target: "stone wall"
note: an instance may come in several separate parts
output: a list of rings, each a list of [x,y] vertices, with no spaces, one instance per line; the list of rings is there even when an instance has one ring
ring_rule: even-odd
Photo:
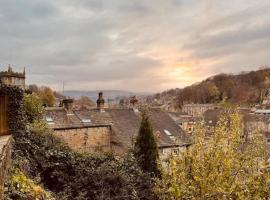
[[[72,149],[80,151],[89,152],[103,151],[106,152],[111,151],[111,130],[109,126],[107,127],[99,127],[77,128],[73,128],[61,130],[54,130],[54,135],[56,136],[69,145]]]
[[[4,184],[7,179],[10,166],[11,166],[11,136],[4,136],[0,137],[0,200],[3,200],[4,190]]]

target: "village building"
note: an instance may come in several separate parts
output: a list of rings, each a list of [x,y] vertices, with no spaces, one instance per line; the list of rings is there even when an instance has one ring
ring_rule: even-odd
[[[55,135],[64,141],[72,148],[76,150],[89,152],[100,151],[113,152],[119,155],[121,155],[127,152],[134,146],[137,135],[139,131],[141,118],[139,110],[135,106],[134,98],[131,99],[133,103],[131,108],[120,108],[116,109],[104,108],[104,104],[105,102],[101,92],[97,101],[97,108],[91,109],[82,108],[80,109],[72,109],[72,100],[65,100],[63,103],[64,107],[50,108],[46,108],[45,119],[47,123],[53,130]],[[174,121],[167,113],[159,109],[149,109],[149,117],[152,124],[160,153],[160,155],[163,160],[169,157],[173,153],[178,153],[189,145],[189,138],[185,133]]]
[[[9,66],[7,71],[1,71],[0,74],[0,79],[5,85],[12,86],[17,86],[22,89],[25,89],[25,68],[24,71],[22,73],[16,72],[13,71],[12,67]]]
[[[187,114],[188,113],[171,112],[169,112],[170,117],[175,121],[177,125],[187,133],[191,135],[194,132],[196,124],[200,121],[200,118],[197,118]]]
[[[212,104],[186,104],[182,106],[182,112],[184,112],[194,117],[203,117],[204,113],[208,110],[217,108],[218,107]]]

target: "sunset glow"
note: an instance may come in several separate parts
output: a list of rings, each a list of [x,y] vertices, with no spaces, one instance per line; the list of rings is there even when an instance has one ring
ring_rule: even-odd
[[[96,0],[82,0],[76,3],[72,0],[46,1],[37,0],[21,1],[0,1],[0,19],[2,27],[0,33],[2,67],[10,64],[17,66],[19,70],[25,66],[28,75],[27,80],[29,84],[34,83],[41,85],[48,85],[60,91],[65,80],[67,89],[93,90],[100,89],[119,89],[123,90],[157,92],[171,88],[180,88],[202,80],[207,77],[215,74],[224,72],[235,73],[259,68],[270,64],[269,55],[270,29],[269,16],[270,2],[265,0],[260,1],[244,0],[215,1],[175,0],[140,1],[112,0],[108,1]]]

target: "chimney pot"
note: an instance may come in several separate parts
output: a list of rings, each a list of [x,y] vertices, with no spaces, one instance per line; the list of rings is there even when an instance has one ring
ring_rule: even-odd
[[[64,99],[63,101],[63,105],[66,110],[71,111],[73,107],[73,104],[74,100],[72,99]]]
[[[99,92],[99,96],[97,102],[97,107],[100,111],[104,111],[104,107],[105,101],[103,97],[103,93],[101,92]]]

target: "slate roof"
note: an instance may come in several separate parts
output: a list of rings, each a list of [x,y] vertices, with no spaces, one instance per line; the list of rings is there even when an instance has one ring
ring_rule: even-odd
[[[112,127],[113,132],[112,141],[115,145],[121,146],[125,148],[130,148],[134,144],[140,125],[140,119],[138,115],[132,110],[134,109],[109,109],[111,110],[106,110],[110,115],[113,122]]]
[[[105,109],[105,112],[101,112],[97,109],[86,109],[74,110],[70,112],[67,111],[63,108],[47,108],[46,111],[45,118],[48,117],[52,118],[54,123],[48,125],[54,129],[77,128],[89,127],[94,126],[110,126],[112,129],[112,143],[121,147],[126,148],[130,148],[135,141],[137,135],[140,127],[140,114],[132,109]],[[188,136],[185,133],[174,121],[167,113],[158,109],[151,109],[149,112],[150,121],[152,122],[153,128],[155,133],[159,133],[157,142],[159,147],[163,147],[174,146],[177,144],[185,144],[190,143]],[[83,123],[83,119],[87,121],[87,123]]]
[[[186,134],[175,122],[167,113],[159,109],[151,109],[149,113],[152,124],[155,132],[158,131],[161,133],[158,142],[159,146],[163,146],[174,145],[175,143],[174,139],[171,138],[173,137],[181,143],[188,143],[190,142],[188,137]],[[166,135],[166,130],[170,132],[168,133],[172,133],[170,137],[167,133]]]

